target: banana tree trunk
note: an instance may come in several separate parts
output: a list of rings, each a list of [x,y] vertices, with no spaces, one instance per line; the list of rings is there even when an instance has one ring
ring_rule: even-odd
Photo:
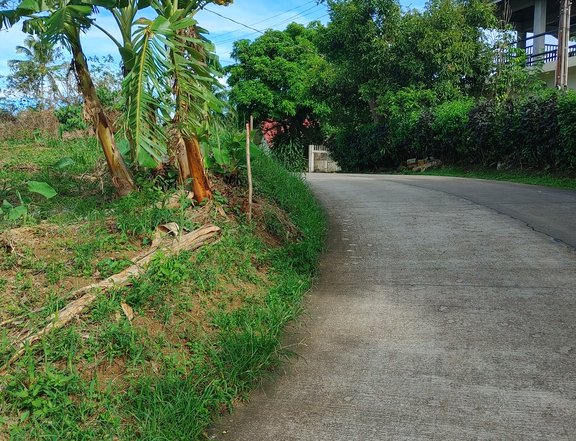
[[[194,194],[194,198],[197,202],[201,202],[207,198],[212,198],[210,183],[204,166],[203,161],[198,140],[195,136],[183,136],[185,158],[182,158],[183,155],[179,155],[178,160],[186,163],[178,167],[181,173],[188,173],[187,177],[180,175],[180,179],[184,182],[191,177],[192,180],[192,189]]]
[[[191,174],[188,161],[186,152],[186,148],[183,137],[178,130],[175,135],[172,139],[172,148],[170,154],[170,162],[175,163],[178,168],[178,183],[181,185],[186,185],[188,179],[191,179]]]
[[[131,192],[135,189],[133,178],[124,161],[116,145],[111,124],[103,109],[98,97],[96,93],[96,89],[90,75],[86,59],[79,41],[72,48],[74,69],[77,75],[80,90],[83,97],[85,112],[92,119],[98,139],[103,150],[111,176],[113,185],[121,197]]]

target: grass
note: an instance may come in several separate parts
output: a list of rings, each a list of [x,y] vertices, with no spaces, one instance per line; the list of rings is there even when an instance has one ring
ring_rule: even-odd
[[[438,176],[450,176],[514,182],[518,183],[545,186],[557,188],[572,189],[576,189],[576,176],[545,171],[519,170],[499,170],[477,167],[444,166],[437,169],[429,169],[423,172],[402,172],[405,174],[414,174]]]
[[[157,185],[144,186],[142,191],[117,201],[108,186],[93,180],[101,164],[94,145],[84,141],[42,142],[37,155],[30,156],[35,147],[19,143],[5,149],[0,182],[4,181],[4,196],[9,198],[30,179],[49,182],[59,193],[54,199],[31,199],[29,217],[15,221],[1,220],[1,226],[9,235],[0,248],[0,282],[7,290],[0,303],[0,321],[23,315],[24,322],[0,332],[0,360],[5,362],[13,351],[12,334],[27,326],[39,327],[49,315],[66,304],[69,291],[119,271],[140,251],[147,248],[159,223],[174,222],[191,229],[209,220],[223,229],[221,240],[193,252],[170,257],[159,255],[139,278],[129,286],[102,292],[93,307],[70,326],[58,330],[28,349],[3,378],[0,396],[0,437],[18,440],[51,439],[82,440],[95,439],[202,440],[207,425],[250,391],[264,377],[272,374],[288,353],[281,345],[282,328],[301,313],[301,301],[314,276],[326,225],[325,217],[303,180],[291,174],[265,155],[254,151],[255,221],[247,223],[242,210],[243,191],[221,186],[211,207],[192,207],[186,199]],[[52,169],[56,156],[75,157],[73,169],[55,173]],[[127,304],[135,311],[132,321],[123,313],[122,304]]]

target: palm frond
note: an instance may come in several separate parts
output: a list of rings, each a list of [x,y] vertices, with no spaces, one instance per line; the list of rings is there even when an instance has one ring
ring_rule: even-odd
[[[175,17],[173,21],[173,26],[176,36],[171,53],[172,65],[172,75],[175,80],[175,90],[174,90],[176,106],[175,112],[176,116],[175,120],[181,132],[188,135],[200,135],[206,128],[210,110],[221,109],[221,102],[214,96],[214,90],[220,86],[216,79],[217,73],[210,61],[213,56],[213,45],[201,36],[196,21],[190,17],[185,18]]]
[[[125,78],[123,87],[127,105],[126,129],[130,132],[134,145],[133,157],[143,165],[150,156],[159,164],[166,159],[168,138],[163,123],[169,116],[173,109],[167,98],[170,94],[168,79],[170,68],[168,60],[168,53],[172,31],[166,18],[160,16],[151,21],[146,19],[139,20],[139,27],[135,33],[134,55],[135,55],[133,68]]]

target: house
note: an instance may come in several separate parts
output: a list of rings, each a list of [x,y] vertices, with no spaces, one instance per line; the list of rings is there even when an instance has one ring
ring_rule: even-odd
[[[517,33],[517,47],[525,49],[528,57],[527,64],[531,66],[542,63],[542,75],[547,84],[552,87],[576,89],[576,44],[570,44],[570,34],[576,30],[576,22],[572,19],[576,13],[572,10],[570,0],[495,0],[498,15],[503,21],[512,25]]]

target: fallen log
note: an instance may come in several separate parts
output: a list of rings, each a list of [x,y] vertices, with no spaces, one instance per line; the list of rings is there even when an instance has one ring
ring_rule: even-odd
[[[80,314],[97,299],[102,292],[110,288],[128,285],[133,277],[141,275],[145,272],[145,266],[149,264],[160,250],[168,256],[177,254],[182,251],[192,251],[211,241],[220,234],[221,229],[213,225],[206,225],[194,231],[176,238],[169,244],[165,246],[156,246],[136,258],[134,264],[117,274],[98,282],[78,289],[71,293],[70,297],[76,298],[59,311],[52,315],[50,323],[40,330],[21,339],[17,344],[17,350],[10,359],[0,371],[0,375],[4,375],[11,364],[24,354],[26,346],[32,345],[54,329],[62,328]]]

